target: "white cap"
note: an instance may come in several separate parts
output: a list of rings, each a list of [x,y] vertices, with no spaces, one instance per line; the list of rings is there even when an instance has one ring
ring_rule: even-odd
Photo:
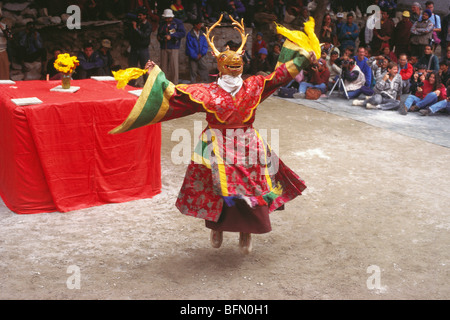
[[[174,16],[173,11],[170,9],[165,9],[162,15],[163,18],[173,18]]]

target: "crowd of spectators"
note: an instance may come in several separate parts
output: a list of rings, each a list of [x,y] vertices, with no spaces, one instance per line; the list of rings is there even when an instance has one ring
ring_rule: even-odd
[[[363,11],[370,5],[375,4],[381,7],[381,15],[374,14],[368,17],[364,26],[355,22],[355,8],[346,1],[331,1],[331,14],[325,12],[317,35],[322,45],[322,56],[288,85],[297,88],[296,98],[305,98],[308,90],[319,90],[323,96],[332,90],[344,91],[348,98],[354,100],[354,104],[368,108],[388,110],[397,109],[402,114],[419,110],[421,115],[430,115],[448,107],[447,89],[449,85],[450,35],[450,13],[442,17],[434,13],[434,3],[428,0],[423,8],[418,2],[412,3],[410,9],[402,12],[400,21],[395,22],[397,1],[358,1],[358,8]],[[61,2],[80,5],[83,19],[122,19],[126,28],[125,35],[130,43],[129,66],[143,68],[149,57],[148,47],[151,33],[155,32],[160,45],[161,55],[161,67],[171,82],[178,83],[178,53],[182,39],[186,38],[186,54],[189,60],[190,81],[208,81],[205,59],[207,47],[203,31],[204,25],[213,23],[223,14],[225,23],[244,18],[246,25],[254,27],[267,22],[267,18],[283,22],[290,17],[290,25],[295,29],[302,30],[303,23],[309,19],[308,0],[197,0],[193,1],[171,0],[82,0]],[[246,52],[244,72],[248,74],[268,74],[275,68],[284,40],[280,34],[269,40],[260,32],[256,32],[251,49]],[[95,44],[86,43],[78,55],[80,63],[75,77],[86,78],[95,75],[108,75],[116,67],[110,53],[111,42],[104,38],[99,49],[95,50]],[[39,33],[31,22],[23,33],[16,35],[21,49],[17,58],[21,61],[46,60],[47,51],[43,48]],[[8,35],[4,25],[0,25],[0,54]],[[47,73],[53,78],[58,76],[48,62]],[[37,0],[42,5],[52,6],[53,0]],[[193,24],[192,30],[185,30],[183,22]],[[400,102],[402,93],[408,95],[404,104]],[[239,47],[237,43],[229,42],[228,48]],[[436,53],[436,48],[440,48],[440,60]],[[357,100],[361,95],[366,96],[365,100]],[[54,49],[55,54],[62,50]],[[4,60],[5,54],[0,56]]]
[[[334,20],[330,14],[325,14],[318,36],[322,46],[322,54],[319,60],[288,85],[299,90],[291,96],[297,98],[308,98],[307,88],[319,90],[322,96],[338,91],[351,100],[353,105],[365,107],[369,109],[398,110],[400,114],[405,115],[409,112],[418,111],[420,115],[433,115],[445,108],[450,113],[450,104],[447,92],[450,88],[450,75],[449,71],[450,47],[449,43],[450,37],[450,13],[442,17],[434,13],[434,3],[428,0],[423,8],[418,2],[412,2],[410,10],[401,11],[401,20],[394,24],[395,3],[387,1],[373,1],[365,3],[381,5],[380,28],[373,28],[377,21],[376,14],[368,17],[366,24],[362,29],[354,20],[356,16],[351,11],[346,14],[339,12]],[[438,47],[441,51],[440,60],[436,52]],[[358,99],[361,95],[365,99]]]

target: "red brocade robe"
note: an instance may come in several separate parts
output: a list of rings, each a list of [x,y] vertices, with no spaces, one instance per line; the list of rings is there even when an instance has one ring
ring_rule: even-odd
[[[139,98],[130,114],[123,124],[110,133],[120,133],[146,125],[178,118],[199,112],[206,113],[207,128],[203,131],[195,149],[176,202],[176,207],[184,214],[204,219],[210,222],[217,222],[223,212],[224,206],[232,207],[237,200],[246,202],[249,207],[267,206],[267,212],[273,211],[302,193],[306,187],[303,181],[281,161],[253,126],[257,106],[277,89],[292,80],[310,61],[302,56],[278,66],[269,76],[252,76],[243,81],[243,85],[234,97],[215,83],[181,84],[176,86],[166,80],[163,72],[156,66],[151,72]]]

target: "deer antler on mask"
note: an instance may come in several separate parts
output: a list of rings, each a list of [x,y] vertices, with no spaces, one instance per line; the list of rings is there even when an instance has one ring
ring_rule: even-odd
[[[221,15],[218,21],[209,28],[210,29],[206,28],[206,38],[210,47],[212,48],[213,54],[217,60],[220,76],[226,75],[237,76],[243,73],[243,65],[244,65],[242,57],[244,53],[243,49],[247,40],[248,34],[245,34],[245,28],[242,18],[241,23],[238,22],[230,16],[233,25],[236,30],[240,33],[242,41],[240,46],[237,51],[229,50],[229,49],[223,52],[219,52],[216,48],[213,42],[214,40],[214,35],[210,40],[210,33],[216,26],[220,25],[221,20],[222,22],[223,15]]]

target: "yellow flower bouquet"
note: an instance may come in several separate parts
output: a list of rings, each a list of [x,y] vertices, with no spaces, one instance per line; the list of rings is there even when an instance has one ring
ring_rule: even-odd
[[[62,88],[65,89],[69,89],[71,85],[70,83],[71,77],[71,75],[79,64],[78,58],[74,56],[70,56],[67,52],[63,54],[59,54],[57,58],[54,63],[54,66],[56,70],[62,73]]]
[[[78,58],[74,56],[70,56],[67,52],[63,54],[59,54],[54,64],[55,69],[62,73],[67,74],[73,73],[79,64]]]

